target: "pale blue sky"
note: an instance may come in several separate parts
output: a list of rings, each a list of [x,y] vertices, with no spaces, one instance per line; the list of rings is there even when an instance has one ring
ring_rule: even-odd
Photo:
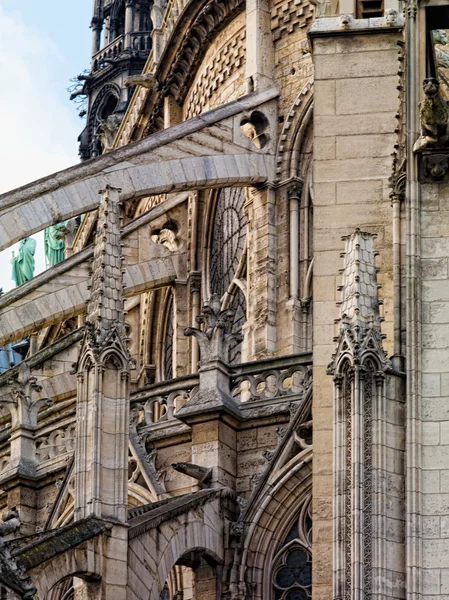
[[[77,137],[84,126],[84,121],[80,119],[66,89],[69,85],[69,80],[89,66],[91,45],[91,32],[89,28],[93,0],[5,0],[0,0],[0,74],[3,92],[0,96],[0,111],[2,126],[2,143],[0,147],[0,162],[1,166],[0,193],[20,186],[78,162]],[[14,285],[10,277],[11,248],[0,254],[0,286],[6,291]],[[42,241],[38,237],[37,272],[44,268]]]

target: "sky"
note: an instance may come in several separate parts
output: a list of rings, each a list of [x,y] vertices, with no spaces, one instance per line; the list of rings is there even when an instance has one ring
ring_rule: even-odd
[[[91,32],[89,28],[93,0],[0,0],[0,79],[2,86],[0,97],[0,117],[2,136],[0,147],[0,193],[8,191],[79,162],[77,137],[84,127],[84,121],[78,116],[75,105],[69,101],[68,87],[71,79],[89,66],[91,45]],[[6,291],[15,286],[11,278],[11,247],[0,254],[0,287]],[[37,234],[36,274],[45,269],[42,234]]]

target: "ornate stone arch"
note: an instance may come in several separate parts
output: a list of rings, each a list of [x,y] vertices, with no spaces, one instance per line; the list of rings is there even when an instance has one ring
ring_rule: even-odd
[[[39,598],[46,600],[48,596],[56,586],[70,578],[77,577],[90,583],[97,584],[101,579],[101,547],[101,537],[99,537],[81,546],[71,548],[53,557],[45,563],[38,565],[26,573],[31,576]],[[90,550],[94,547],[96,551],[88,551],[88,546]]]
[[[162,127],[162,109],[165,96],[172,96],[178,104],[182,105],[202,59],[214,39],[222,29],[244,10],[245,3],[241,0],[199,0],[189,3],[179,18],[166,45],[155,75],[158,85],[157,92],[150,96],[145,112],[151,115],[145,133],[146,135]]]
[[[108,83],[102,87],[95,99],[89,112],[89,117],[87,125],[88,135],[92,145],[98,143],[95,137],[98,124],[102,118],[107,118],[109,114],[102,116],[102,112],[105,108],[106,104],[110,98],[114,98],[117,105],[120,98],[120,89],[118,85],[114,83]]]
[[[311,150],[312,137],[310,134],[310,128],[312,123],[313,107],[313,78],[310,78],[297,96],[285,120],[279,140],[276,159],[276,177],[281,181],[287,180],[293,177],[304,177],[310,165],[299,160],[300,154]]]
[[[273,578],[278,567],[282,545],[288,536],[294,522],[298,518],[305,505],[311,500],[312,488],[312,462],[313,452],[311,444],[311,421],[312,389],[311,380],[307,383],[305,375],[305,388],[304,399],[300,405],[292,408],[292,418],[266,471],[257,485],[243,514],[243,523],[245,535],[241,551],[241,558],[237,555],[238,580],[243,583],[243,587],[248,595],[248,600],[274,600],[273,591]],[[311,553],[310,543],[306,551]]]
[[[312,452],[311,448],[288,463],[288,469],[283,469],[275,479],[272,491],[272,496],[264,499],[257,508],[244,516],[248,531],[245,541],[242,562],[241,579],[255,584],[250,596],[251,600],[273,600],[273,578],[280,547],[287,535],[304,504],[310,500],[312,487]]]
[[[185,556],[191,553],[200,552],[218,565],[224,562],[224,546],[223,541],[224,529],[223,502],[227,503],[225,490],[219,489],[197,492],[198,500],[191,498],[188,503],[181,498],[170,502],[179,504],[173,511],[169,511],[169,504],[163,514],[156,517],[151,517],[151,511],[130,521],[129,542],[129,559],[130,571],[128,581],[132,591],[134,581],[143,582],[146,588],[149,600],[159,600],[162,591],[174,567]],[[134,555],[143,557],[145,565],[139,560],[132,559]],[[180,504],[186,502],[185,507]]]

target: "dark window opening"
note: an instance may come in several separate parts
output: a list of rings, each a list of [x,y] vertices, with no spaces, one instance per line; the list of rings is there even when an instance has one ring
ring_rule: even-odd
[[[357,18],[375,18],[382,17],[384,13],[384,5],[383,0],[357,0]]]
[[[101,121],[105,120],[113,113],[117,106],[118,102],[118,98],[114,95],[110,94],[106,99],[103,105],[100,110],[99,117]]]

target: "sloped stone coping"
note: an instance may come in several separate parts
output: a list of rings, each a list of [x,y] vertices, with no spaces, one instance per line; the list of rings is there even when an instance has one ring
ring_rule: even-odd
[[[27,537],[18,539],[8,543],[12,557],[16,559],[18,565],[27,571],[78,545],[104,532],[109,530],[113,527],[113,523],[99,519],[93,516],[90,516],[86,518],[63,527]]]
[[[165,522],[173,519],[188,512],[192,509],[201,506],[218,498],[229,498],[233,499],[237,496],[230,488],[213,488],[179,496],[133,509],[129,514],[131,518],[128,523],[130,527],[129,535],[129,539],[133,539],[145,532],[155,528]],[[138,516],[132,517],[139,510]]]

